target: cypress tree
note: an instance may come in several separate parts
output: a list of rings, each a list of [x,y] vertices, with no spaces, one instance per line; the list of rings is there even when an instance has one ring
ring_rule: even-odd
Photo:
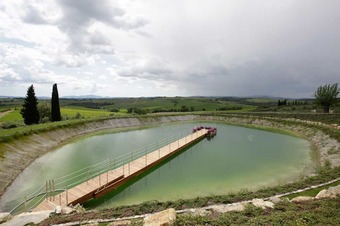
[[[57,84],[54,84],[53,87],[52,91],[51,108],[51,118],[52,122],[57,121],[61,121],[60,107],[59,102],[59,96],[57,86]]]
[[[28,88],[26,97],[24,101],[23,107],[20,112],[23,118],[26,125],[38,124],[40,119],[40,117],[39,112],[37,107],[38,103],[38,101],[35,95],[35,93],[33,85],[32,85]]]

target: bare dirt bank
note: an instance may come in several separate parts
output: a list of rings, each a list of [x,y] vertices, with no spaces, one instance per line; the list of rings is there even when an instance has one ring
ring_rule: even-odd
[[[340,143],[336,140],[330,138],[327,134],[301,125],[289,126],[273,121],[264,119],[236,117],[187,115],[182,116],[167,116],[135,118],[133,117],[129,118],[111,119],[89,123],[82,125],[77,125],[71,128],[61,128],[38,134],[33,134],[16,140],[9,143],[0,144],[0,150],[4,152],[4,157],[0,161],[0,197],[4,193],[6,189],[22,171],[24,169],[37,158],[54,149],[64,143],[70,141],[75,138],[98,131],[111,129],[130,128],[151,125],[160,125],[158,124],[186,121],[218,121],[230,123],[262,126],[267,127],[280,128],[292,131],[301,135],[310,141],[316,148],[320,160],[322,161],[329,159],[334,166],[340,165],[340,155],[335,151],[335,154],[331,154],[330,150],[336,150],[340,150]]]

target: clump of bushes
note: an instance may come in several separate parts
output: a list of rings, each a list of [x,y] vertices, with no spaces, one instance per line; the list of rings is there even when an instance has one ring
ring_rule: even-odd
[[[16,128],[19,126],[15,123],[11,122],[6,122],[2,124],[1,127],[3,129],[9,129]]]

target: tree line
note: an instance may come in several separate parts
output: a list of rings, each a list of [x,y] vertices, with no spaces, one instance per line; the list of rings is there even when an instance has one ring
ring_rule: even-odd
[[[297,100],[287,101],[287,99],[283,100],[278,99],[280,100],[278,100],[278,105],[276,106],[280,106],[295,105],[306,105],[309,103],[306,101],[301,101]]]
[[[42,118],[47,118],[53,122],[61,120],[61,115],[60,110],[58,89],[57,88],[57,84],[54,84],[52,88],[51,107],[47,104],[41,105],[38,109],[38,100],[35,94],[33,84],[27,89],[27,94],[24,100],[24,103],[20,112],[23,118],[26,125],[38,124]],[[315,102],[319,105],[323,107],[324,113],[329,113],[330,107],[336,104],[337,100],[337,97],[340,92],[340,90],[337,83],[331,85],[329,84],[318,87],[314,94]],[[286,100],[278,100],[278,106],[291,105],[296,105],[307,104],[307,102],[297,101],[297,100],[290,102]],[[149,110],[145,109],[133,108],[129,108],[127,113],[144,114],[149,113]],[[181,109],[167,109],[166,111],[175,111],[186,112],[195,111],[194,107],[181,106]],[[165,111],[164,109],[154,109],[152,113],[158,112]],[[216,110],[231,110],[222,108]],[[202,109],[203,111],[206,109]]]
[[[39,112],[38,105],[38,100],[36,96],[33,84],[28,88],[26,96],[24,100],[24,103],[20,112],[23,118],[26,125],[38,124],[40,122],[41,118],[43,118],[47,116],[52,122],[57,121],[61,121],[61,117],[59,101],[59,96],[57,86],[57,84],[54,84],[52,88],[51,109],[47,104],[41,106]]]

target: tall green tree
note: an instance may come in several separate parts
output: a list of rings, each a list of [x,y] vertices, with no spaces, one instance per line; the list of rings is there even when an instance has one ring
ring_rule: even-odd
[[[51,118],[52,122],[57,121],[61,121],[61,117],[59,101],[59,96],[57,86],[57,84],[54,84],[53,87],[52,91],[51,108]]]
[[[328,84],[323,86],[318,87],[316,91],[315,90],[315,95],[316,103],[322,106],[323,107],[324,113],[329,113],[330,106],[336,103],[337,99],[337,96],[340,92],[340,90],[337,83],[336,83],[332,85]]]
[[[23,118],[26,125],[38,124],[40,119],[40,117],[39,112],[37,107],[38,103],[38,101],[35,95],[35,93],[33,85],[32,85],[28,88],[27,93],[27,94],[24,101],[23,107],[20,112]]]

